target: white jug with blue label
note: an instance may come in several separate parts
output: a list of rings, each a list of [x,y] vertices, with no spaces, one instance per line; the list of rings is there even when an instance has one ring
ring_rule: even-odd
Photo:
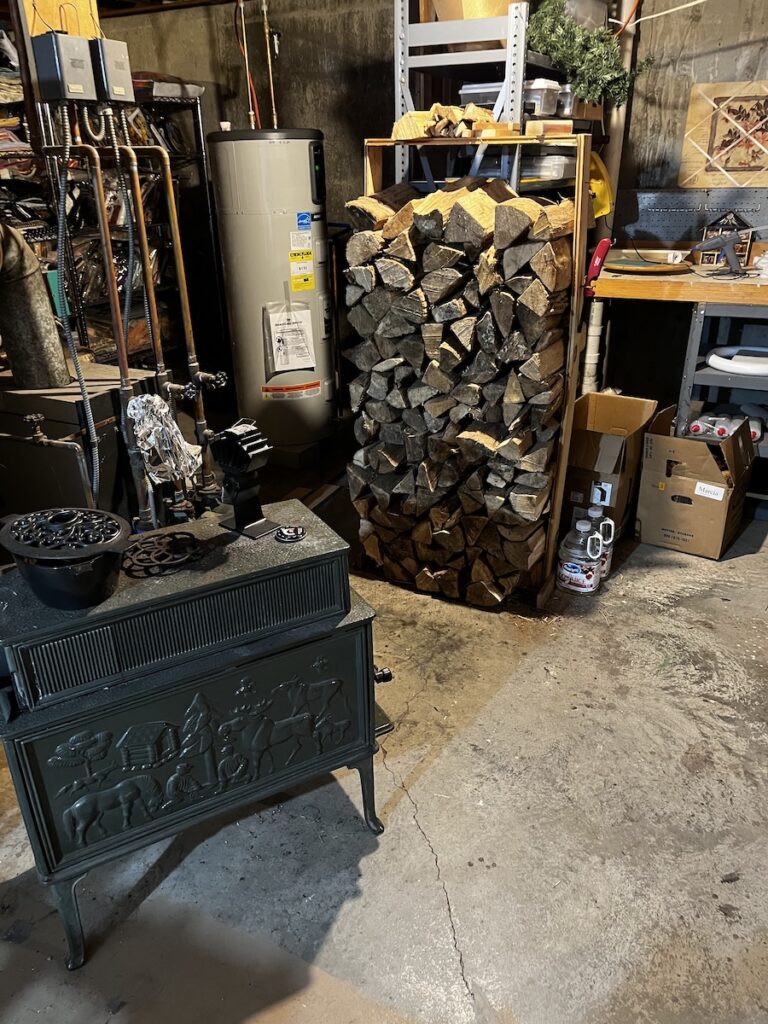
[[[604,514],[604,510],[600,506],[594,505],[589,507],[587,514],[594,530],[599,533],[603,542],[600,571],[601,579],[605,579],[610,573],[615,535],[615,523],[611,518]]]
[[[566,536],[560,546],[556,582],[556,586],[565,591],[586,594],[594,593],[598,589],[601,580],[600,569],[600,562],[603,549],[603,543],[600,533],[594,530],[591,521],[580,519]]]

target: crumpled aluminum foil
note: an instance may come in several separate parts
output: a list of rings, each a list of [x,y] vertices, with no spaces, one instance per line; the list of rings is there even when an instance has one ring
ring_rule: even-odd
[[[172,415],[169,405],[161,397],[154,395],[142,395],[131,398],[126,411],[134,424],[134,431],[137,444],[142,453],[148,475],[153,483],[164,483],[193,478],[201,466],[201,448],[186,441]]]

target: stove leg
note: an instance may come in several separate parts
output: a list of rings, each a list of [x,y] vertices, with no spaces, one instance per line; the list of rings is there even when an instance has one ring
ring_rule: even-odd
[[[68,944],[69,955],[66,961],[67,970],[75,970],[83,965],[85,958],[84,936],[75,887],[85,876],[81,876],[72,880],[51,883],[51,887],[53,891],[58,911]]]
[[[354,765],[360,776],[363,804],[364,819],[369,829],[376,835],[381,834],[384,830],[384,826],[376,815],[375,804],[374,769],[373,757],[364,760]]]

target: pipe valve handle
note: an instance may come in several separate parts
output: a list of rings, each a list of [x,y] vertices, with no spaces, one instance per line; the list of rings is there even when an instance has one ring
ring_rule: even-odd
[[[224,371],[219,371],[214,374],[201,374],[202,384],[209,390],[213,391],[222,389],[226,387],[228,383],[228,374]]]
[[[379,667],[374,664],[374,682],[377,684],[391,682],[393,678],[393,673],[391,669],[387,667]]]

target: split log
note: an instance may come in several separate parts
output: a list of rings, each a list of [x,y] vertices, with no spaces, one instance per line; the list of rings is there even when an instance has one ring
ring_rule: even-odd
[[[361,231],[353,234],[347,243],[346,250],[347,263],[350,267],[362,265],[371,261],[383,248],[383,234],[379,231]]]
[[[514,484],[509,494],[508,501],[513,511],[524,520],[532,522],[540,518],[549,499],[549,488],[539,490],[522,485]]]
[[[427,273],[421,280],[421,287],[429,302],[434,305],[440,302],[447,297],[458,290],[465,280],[465,276],[461,271],[451,267],[447,267]]]
[[[388,257],[401,259],[413,263],[417,262],[418,256],[414,243],[415,233],[413,229],[403,231],[393,239],[387,247],[386,254]]]
[[[377,322],[362,305],[355,305],[348,311],[347,316],[348,322],[359,335],[364,338],[368,338],[373,334],[377,327]],[[359,369],[366,369],[369,367],[360,366]]]
[[[572,276],[571,243],[565,238],[558,238],[546,244],[530,261],[531,268],[549,292],[558,292],[570,287]]]
[[[476,320],[475,334],[478,344],[483,351],[489,354],[495,354],[497,351],[497,340],[496,329],[494,325],[494,318],[490,310],[487,310],[480,318]]]
[[[480,306],[481,300],[480,289],[478,281],[476,277],[472,276],[467,283],[462,293],[462,297],[468,307],[476,309]]]
[[[494,245],[499,250],[505,249],[527,235],[538,219],[542,208],[540,204],[533,199],[522,197],[518,197],[507,200],[498,205],[495,212],[494,231]]]
[[[420,372],[424,359],[424,346],[420,337],[416,334],[410,334],[410,335],[399,338],[397,342],[397,349],[402,355],[412,370],[417,373]],[[398,379],[398,383],[402,383],[410,374],[402,373]]]
[[[347,281],[362,288],[366,292],[372,291],[376,282],[376,277],[374,268],[368,264],[361,266],[350,266],[345,271],[345,276]]]
[[[524,266],[540,251],[544,243],[540,241],[527,241],[505,249],[502,258],[503,279],[508,282],[515,277]]]
[[[428,314],[428,304],[422,288],[418,287],[404,295],[396,297],[392,305],[393,311],[411,323],[420,324],[426,321]]]
[[[345,298],[346,306],[350,307],[360,300],[365,293],[365,289],[357,285],[347,284],[345,291]]]
[[[361,196],[344,204],[349,218],[355,228],[360,231],[380,229],[392,216],[396,212],[411,200],[418,198],[418,194],[414,188],[404,183],[400,183],[391,186],[379,192],[369,196]]]
[[[413,222],[416,228],[425,238],[437,241],[442,240],[446,223],[455,204],[460,200],[482,184],[481,180],[465,177],[448,184],[442,189],[431,193],[418,202],[414,209]]]
[[[388,288],[403,291],[408,291],[413,287],[415,280],[413,272],[400,261],[386,256],[375,260],[375,265],[383,284]]]
[[[450,246],[436,242],[430,242],[422,254],[422,262],[424,273],[452,267],[464,257],[464,252],[462,248],[455,246]]]
[[[476,316],[467,316],[455,321],[451,325],[450,330],[457,340],[462,348],[464,357],[472,351],[474,337],[477,320]]]
[[[478,189],[461,198],[452,206],[444,232],[446,242],[462,244],[466,249],[479,251],[489,241],[493,234],[495,209],[497,202],[482,189]]]
[[[391,217],[382,227],[382,236],[385,241],[392,241],[404,232],[410,230],[414,223],[414,215],[423,199],[416,199],[407,203]]]
[[[425,323],[421,328],[423,343],[426,354],[429,359],[436,359],[439,347],[443,337],[444,327],[442,323]]]
[[[575,206],[572,200],[568,199],[558,204],[542,207],[539,216],[530,232],[531,238],[544,241],[550,241],[573,233],[575,220]]]
[[[502,289],[495,289],[490,295],[490,303],[493,316],[502,338],[507,338],[514,324],[516,301],[513,295]]]
[[[437,323],[443,323],[458,319],[466,315],[467,311],[466,306],[462,298],[458,298],[449,300],[443,304],[434,306],[432,312],[434,319]]]
[[[433,360],[429,363],[424,372],[423,377],[423,383],[439,392],[447,394],[451,392],[457,381],[447,373],[442,370],[437,362]]]
[[[563,343],[559,341],[540,352],[535,352],[520,368],[520,374],[534,381],[540,382],[545,380],[563,367],[565,355]]]
[[[477,281],[480,297],[485,295],[492,289],[502,284],[502,276],[499,270],[499,260],[496,248],[492,244],[481,252],[474,270]]]
[[[397,296],[392,292],[380,285],[378,285],[362,300],[362,304],[365,309],[376,322],[380,321],[384,318],[391,308]]]
[[[379,351],[375,344],[370,340],[366,340],[353,347],[345,350],[344,356],[356,366],[360,371],[370,371],[381,359]]]

